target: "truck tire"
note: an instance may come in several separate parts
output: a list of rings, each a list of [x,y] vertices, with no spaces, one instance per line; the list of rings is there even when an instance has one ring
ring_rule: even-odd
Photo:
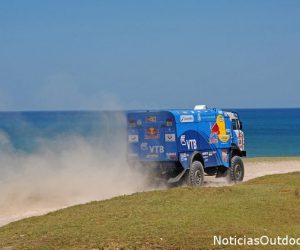
[[[187,184],[190,186],[202,186],[204,182],[204,169],[202,163],[199,161],[195,161],[191,163],[189,171],[187,177]]]
[[[241,157],[237,156],[233,156],[231,160],[231,166],[229,167],[228,176],[230,181],[235,182],[239,182],[243,181],[244,175],[244,165],[242,160]]]

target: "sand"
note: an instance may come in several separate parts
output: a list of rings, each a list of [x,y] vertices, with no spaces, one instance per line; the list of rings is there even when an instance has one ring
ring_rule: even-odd
[[[273,157],[275,158],[256,158],[248,159],[244,161],[245,169],[244,181],[267,175],[288,173],[300,171],[300,160],[298,157],[292,158],[294,157],[288,158],[279,158]],[[233,183],[228,183],[227,178],[205,177],[205,186],[222,186],[233,185]]]

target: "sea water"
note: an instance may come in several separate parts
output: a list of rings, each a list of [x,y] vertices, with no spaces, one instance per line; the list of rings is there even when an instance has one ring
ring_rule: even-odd
[[[120,135],[119,141],[125,140],[124,133],[126,125],[123,112],[65,111],[43,112],[0,112],[0,150],[11,150],[22,151],[30,153],[39,149],[41,142],[55,140],[69,136],[79,136],[90,142],[101,140],[105,141],[109,144],[112,136]],[[300,156],[300,109],[236,109],[242,121],[246,139],[246,149],[248,157],[274,156]]]
[[[240,118],[243,122],[246,139],[246,148],[248,156],[252,157],[261,156],[300,156],[300,109],[245,109],[236,111],[240,114]]]

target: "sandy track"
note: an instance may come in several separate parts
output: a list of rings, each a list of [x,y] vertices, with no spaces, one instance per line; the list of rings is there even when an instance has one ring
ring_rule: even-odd
[[[300,171],[300,161],[283,161],[267,162],[261,161],[263,162],[246,162],[245,167],[246,165],[245,172],[245,176],[244,180],[246,181],[254,178],[267,175],[278,174]]]
[[[269,161],[262,161],[258,159],[257,161],[246,161],[244,165],[245,165],[245,172],[244,181],[267,175],[278,174],[282,174],[284,173],[300,171],[300,160],[285,160],[275,161],[277,160],[272,161],[268,160]],[[227,178],[226,178],[205,177],[205,186],[221,186],[234,185],[229,183],[228,182]]]
[[[258,177],[275,174],[280,174],[284,173],[300,171],[300,160],[295,160],[273,161],[263,161],[260,160],[256,161],[245,161],[245,175],[244,180],[246,181]],[[27,210],[24,208],[17,212],[17,214],[15,210],[12,214],[6,213],[4,217],[0,212],[0,227],[11,222],[24,218],[37,215],[41,215],[64,207],[59,205],[55,206],[47,207],[46,203],[43,208],[39,207],[35,209]],[[227,178],[205,177],[205,186],[222,186],[233,185],[227,182]],[[134,191],[144,191],[144,189],[139,190]],[[130,194],[127,191],[126,194]],[[112,197],[118,194],[110,196]],[[104,198],[109,198],[108,196]]]

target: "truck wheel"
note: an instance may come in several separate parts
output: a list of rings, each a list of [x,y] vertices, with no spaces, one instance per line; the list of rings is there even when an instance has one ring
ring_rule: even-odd
[[[193,186],[199,186],[203,185],[204,181],[204,171],[202,163],[199,161],[194,161],[190,166],[190,167],[187,178],[188,178],[187,183],[188,185]]]
[[[243,181],[244,175],[244,165],[242,160],[241,157],[237,156],[233,156],[231,160],[231,165],[229,169],[229,177],[230,181],[236,182],[240,182]]]

